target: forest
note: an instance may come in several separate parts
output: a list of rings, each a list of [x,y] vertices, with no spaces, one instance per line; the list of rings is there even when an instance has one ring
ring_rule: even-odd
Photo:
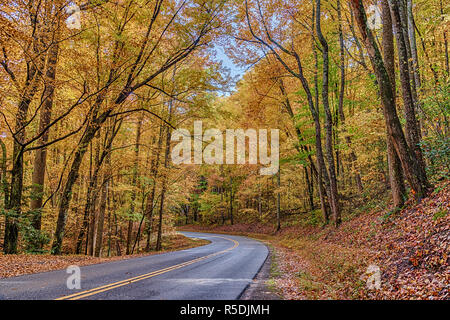
[[[286,264],[314,265],[290,282],[282,277],[273,281],[288,299],[302,298],[293,285],[311,293],[308,298],[449,298],[449,235],[450,115],[448,31],[450,3],[439,0],[0,0],[0,250],[0,260],[17,255],[116,257],[157,252],[168,248],[168,240],[179,230],[204,230],[250,234],[273,243],[281,274],[293,273]],[[260,175],[261,163],[174,163],[171,156],[177,143],[174,133],[181,129],[193,131],[195,121],[202,121],[203,130],[215,128],[218,133],[231,129],[279,131],[278,172],[270,175]],[[367,293],[357,282],[373,258],[381,265],[393,263],[396,254],[408,263],[396,262],[396,281],[419,281],[411,290],[390,288],[380,293]],[[250,141],[241,155],[244,159],[250,152]]]

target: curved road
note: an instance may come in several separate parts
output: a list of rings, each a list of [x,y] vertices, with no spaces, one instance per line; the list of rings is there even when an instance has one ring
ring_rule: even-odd
[[[121,300],[161,299],[168,300],[237,300],[256,275],[266,259],[269,251],[265,245],[258,241],[243,237],[217,234],[183,232],[185,236],[206,239],[212,242],[208,245],[180,251],[117,261],[81,267],[81,289],[68,290],[66,282],[70,275],[65,270],[61,270],[4,279],[0,279],[0,299],[47,299],[76,300],[80,299]]]

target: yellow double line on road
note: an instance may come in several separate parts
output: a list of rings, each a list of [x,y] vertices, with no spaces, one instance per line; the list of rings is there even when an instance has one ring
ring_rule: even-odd
[[[84,298],[107,291],[123,286],[140,281],[157,276],[158,275],[187,266],[223,253],[230,251],[234,249],[239,245],[238,241],[229,238],[218,236],[213,236],[215,237],[222,238],[233,242],[235,244],[231,247],[222,251],[218,252],[189,261],[169,267],[138,276],[113,283],[102,286],[88,290],[65,296],[55,299],[56,300],[76,300]]]

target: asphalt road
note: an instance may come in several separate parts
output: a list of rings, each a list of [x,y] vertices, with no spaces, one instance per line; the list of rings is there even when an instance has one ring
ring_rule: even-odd
[[[65,270],[61,270],[4,279],[0,279],[0,299],[12,299],[43,300],[64,299],[72,300],[85,299],[114,300],[142,300],[146,299],[181,300],[237,300],[256,275],[266,259],[268,252],[267,247],[260,242],[243,237],[226,235],[186,232],[182,232],[187,236],[210,240],[210,244],[203,246],[180,251],[105,263],[81,267],[81,289],[68,289],[67,280],[71,275]]]

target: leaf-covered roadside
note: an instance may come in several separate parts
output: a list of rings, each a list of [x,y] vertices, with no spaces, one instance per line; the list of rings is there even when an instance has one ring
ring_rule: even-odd
[[[6,255],[0,254],[0,278],[6,278],[35,273],[64,269],[71,265],[83,266],[88,265],[108,262],[138,257],[191,248],[207,244],[209,241],[201,239],[191,239],[179,234],[164,236],[163,243],[163,250],[158,252],[154,251],[147,253],[100,258],[96,257],[81,255],[63,255],[59,256],[49,255],[32,255],[28,254],[12,255]]]
[[[408,204],[402,211],[376,210],[364,212],[357,217],[344,222],[339,229],[328,227],[286,226],[278,233],[273,233],[273,226],[265,225],[249,225],[219,226],[208,229],[212,232],[229,232],[258,238],[271,244],[274,248],[274,264],[273,277],[270,281],[271,285],[282,294],[285,299],[449,299],[450,279],[449,254],[450,226],[450,188],[447,182],[437,187],[431,196],[425,199],[418,205]],[[368,290],[366,284],[367,279],[366,270],[371,263],[380,267],[382,274],[382,285],[380,290]],[[205,230],[205,227],[193,226],[189,229]]]

